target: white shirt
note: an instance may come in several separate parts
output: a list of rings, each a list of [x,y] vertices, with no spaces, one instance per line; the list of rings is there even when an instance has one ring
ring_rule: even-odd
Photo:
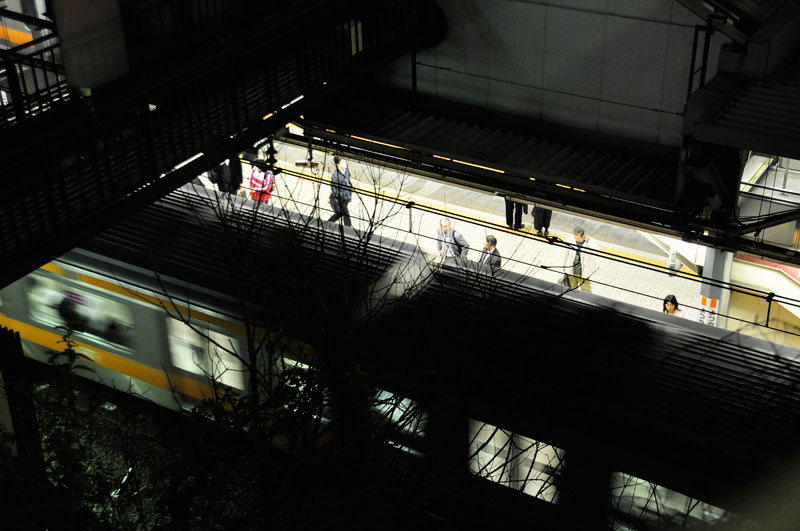
[[[451,247],[452,235],[452,229],[444,234],[445,250],[445,256],[455,257],[455,256]]]

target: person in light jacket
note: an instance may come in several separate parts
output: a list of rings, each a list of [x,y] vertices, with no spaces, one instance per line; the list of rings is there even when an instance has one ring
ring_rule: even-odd
[[[597,242],[586,235],[584,229],[580,227],[576,227],[573,232],[575,240],[575,244],[566,249],[563,268],[570,287],[574,289],[580,287],[583,291],[591,292],[591,278],[595,273],[598,267],[597,257],[593,254],[598,250]]]
[[[465,238],[457,231],[451,227],[450,219],[446,218],[441,218],[437,239],[437,250],[439,255],[443,256],[445,260],[456,259],[465,259],[469,249],[469,244]]]

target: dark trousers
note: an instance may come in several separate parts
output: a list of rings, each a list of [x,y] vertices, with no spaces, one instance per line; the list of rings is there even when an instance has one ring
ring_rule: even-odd
[[[533,210],[534,228],[538,231],[544,228],[544,230],[548,230],[552,216],[552,210],[539,207],[534,207]]]
[[[344,226],[352,226],[348,207],[349,203],[333,196],[330,196],[330,201],[334,214],[329,218],[328,222],[335,222],[342,218]]]
[[[513,228],[517,228],[521,227],[522,223],[522,216],[524,204],[505,199],[506,215],[506,223],[508,226],[512,226],[512,216],[513,218]]]

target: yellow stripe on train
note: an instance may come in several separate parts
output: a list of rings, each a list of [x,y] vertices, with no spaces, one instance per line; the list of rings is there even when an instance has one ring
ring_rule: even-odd
[[[182,394],[199,399],[213,398],[213,392],[211,386],[180,374],[168,373],[129,359],[75,340],[76,350],[89,358],[96,364],[118,373],[123,374],[157,387],[170,391],[174,390]],[[22,339],[55,351],[63,351],[65,347],[62,336],[0,314],[0,325],[16,330]]]

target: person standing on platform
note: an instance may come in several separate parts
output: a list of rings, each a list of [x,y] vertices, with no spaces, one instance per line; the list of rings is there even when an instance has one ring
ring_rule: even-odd
[[[438,254],[444,257],[445,260],[456,259],[465,259],[469,249],[469,244],[465,238],[457,231],[451,227],[450,219],[443,217],[440,221],[440,226],[438,231],[437,248]]]
[[[590,278],[596,272],[598,265],[596,262],[597,258],[594,254],[598,251],[597,243],[592,239],[585,235],[584,229],[580,227],[576,227],[573,232],[575,240],[575,244],[566,249],[563,268],[570,288],[574,289],[579,287],[584,291],[591,293],[591,283]]]
[[[230,159],[226,158],[218,168],[218,173],[220,180],[218,184],[220,191],[232,194],[236,194],[241,185],[241,166],[238,157],[236,157],[232,165]],[[238,172],[234,171],[237,164],[239,165]]]
[[[538,236],[547,237],[549,234],[549,227],[552,216],[552,210],[534,205],[532,215],[534,223],[534,227]]]
[[[523,209],[527,214],[527,205],[504,198],[506,211],[506,223],[509,228],[516,230],[523,228],[522,219]]]
[[[679,308],[679,305],[677,299],[674,295],[668,295],[664,298],[663,305],[663,313],[674,316],[678,317],[682,317],[682,312]]]
[[[251,190],[251,198],[255,201],[264,203],[268,202],[271,196],[271,192],[273,185],[273,175],[271,171],[265,171],[265,168],[259,167],[259,165],[253,164],[249,185]]]
[[[329,218],[328,222],[334,222],[342,218],[344,226],[352,226],[349,210],[349,204],[351,200],[352,190],[351,176],[346,161],[339,155],[335,155],[334,160],[335,168],[331,176],[331,194],[329,200],[334,214]]]
[[[229,188],[230,193],[238,195],[239,191],[242,187],[243,176],[241,160],[239,154],[233,154],[233,158],[229,159],[229,168],[230,172],[229,175],[230,179]]]
[[[501,268],[501,256],[496,247],[497,243],[497,239],[492,235],[487,235],[483,251],[479,260],[479,264],[482,266],[487,266],[493,270]]]
[[[241,168],[239,168],[238,177],[238,182],[234,173],[234,167],[231,166],[230,159],[226,159],[217,166],[209,170],[209,179],[218,186],[220,192],[236,194],[241,184]],[[238,156],[236,160],[238,163]]]

